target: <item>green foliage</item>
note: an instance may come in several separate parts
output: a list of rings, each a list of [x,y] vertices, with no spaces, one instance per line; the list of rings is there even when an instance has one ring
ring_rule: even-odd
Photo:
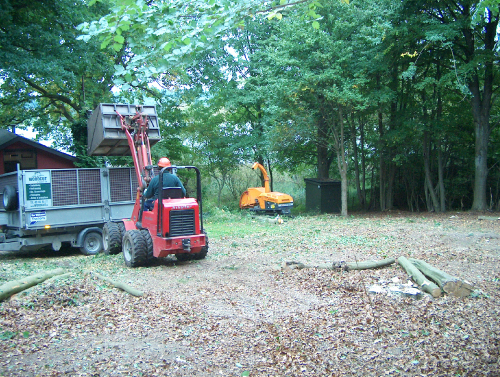
[[[75,2],[64,0],[45,0],[41,2],[2,0],[0,4],[0,22],[1,26],[0,41],[0,122],[1,126],[15,125],[20,128],[32,126],[41,138],[54,140],[55,146],[67,150],[73,145],[72,153],[81,153],[79,149],[87,146],[77,145],[79,137],[74,140],[71,131],[81,121],[86,110],[94,108],[97,103],[108,101],[110,97],[111,81],[113,70],[113,57],[100,50],[95,42],[88,44],[76,40],[78,33],[74,27],[90,17],[98,17],[108,10],[102,4],[90,10],[83,6],[75,6]]]
[[[100,48],[118,52],[126,49],[130,56],[124,69],[120,68],[116,73],[129,83],[150,79],[190,62],[192,55],[199,51],[212,49],[220,39],[236,28],[244,28],[246,19],[265,17],[270,20],[275,18],[279,20],[295,3],[291,1],[256,2],[251,0],[198,0],[187,2],[180,0],[145,2],[141,0],[111,1],[111,12],[98,20],[82,23],[78,28],[83,34],[77,38],[87,41],[99,38]],[[303,17],[314,20],[318,17],[314,11],[322,5],[316,0],[299,1],[310,4]],[[91,7],[102,0],[88,2]],[[311,26],[318,28],[317,21]]]

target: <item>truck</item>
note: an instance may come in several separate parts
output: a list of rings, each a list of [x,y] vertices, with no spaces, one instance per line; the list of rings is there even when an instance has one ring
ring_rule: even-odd
[[[107,222],[122,219],[133,210],[135,189],[137,185],[133,169],[129,167],[19,170],[19,165],[17,171],[0,175],[0,193],[1,197],[0,214],[0,251],[28,251],[49,247],[56,251],[60,250],[63,244],[78,248],[85,255],[95,255],[103,250],[102,228]]]

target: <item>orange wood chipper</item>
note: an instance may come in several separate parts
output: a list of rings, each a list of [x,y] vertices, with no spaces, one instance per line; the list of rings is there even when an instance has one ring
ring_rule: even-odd
[[[249,188],[241,195],[239,205],[241,209],[248,209],[256,212],[260,212],[268,214],[277,214],[290,215],[293,204],[293,199],[290,195],[278,192],[272,192],[270,189],[269,178],[265,169],[261,164],[257,162],[253,164],[252,169],[255,169],[259,168],[262,173],[264,180],[264,187],[255,187]]]

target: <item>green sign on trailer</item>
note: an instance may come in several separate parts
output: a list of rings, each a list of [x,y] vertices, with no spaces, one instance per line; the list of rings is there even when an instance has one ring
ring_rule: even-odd
[[[25,189],[26,195],[26,202],[25,204],[27,208],[52,207],[51,179],[50,171],[45,171],[26,171]]]

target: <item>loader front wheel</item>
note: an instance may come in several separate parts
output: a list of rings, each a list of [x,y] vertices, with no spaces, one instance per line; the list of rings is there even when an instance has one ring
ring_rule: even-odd
[[[209,243],[207,234],[204,231],[205,236],[206,244],[201,250],[199,253],[192,254],[194,260],[200,260],[205,258],[208,252]]]
[[[193,254],[187,253],[178,253],[180,254],[175,254],[176,258],[179,262],[184,262],[189,261],[193,259]]]
[[[153,249],[154,249],[153,245],[153,241],[150,232],[146,229],[142,229],[141,232],[145,241],[146,245],[146,263],[151,263],[154,259]]]
[[[103,246],[104,254],[108,255],[112,255],[117,254],[121,251],[122,247],[122,235],[119,228],[118,224],[111,222],[107,222],[103,227],[102,235],[103,241]]]
[[[117,223],[120,233],[120,239],[123,239],[124,236],[126,231],[125,224],[121,221]]]
[[[147,246],[143,236],[140,230],[133,229],[126,232],[123,238],[122,245],[123,255],[126,266],[131,267],[135,267],[144,266],[146,262],[147,258]]]

